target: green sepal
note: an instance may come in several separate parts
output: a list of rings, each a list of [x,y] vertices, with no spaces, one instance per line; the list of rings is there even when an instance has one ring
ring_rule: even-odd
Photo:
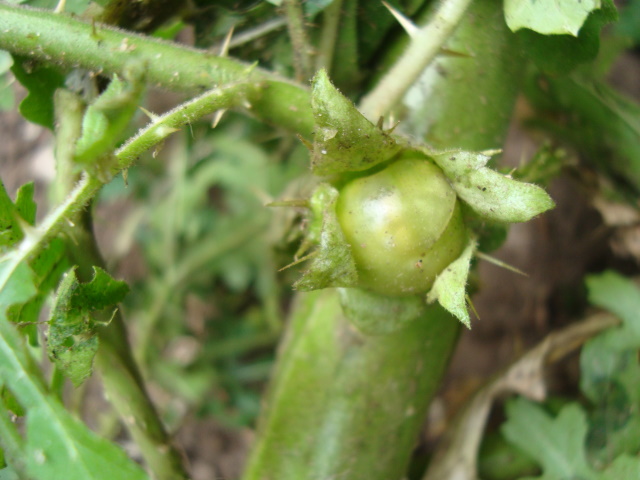
[[[524,27],[545,35],[555,35],[568,34],[576,36],[590,12],[599,9],[601,5],[601,0],[584,0],[580,1],[572,0],[505,0],[504,7],[505,19],[508,27],[514,32]]]
[[[141,69],[133,64],[126,73],[125,81],[115,75],[107,88],[86,110],[82,124],[82,133],[76,144],[74,159],[77,163],[86,164],[94,162],[103,155],[110,152],[121,139],[122,134],[137,109],[143,85]]]
[[[315,135],[311,163],[313,173],[317,175],[327,175],[366,170],[393,157],[401,148],[392,136],[373,124],[362,115],[350,100],[340,93],[330,81],[325,70],[320,70],[315,76],[312,83],[312,108],[315,121]]]
[[[436,301],[445,309],[457,318],[468,328],[470,328],[470,319],[466,303],[466,286],[473,255],[476,250],[477,244],[475,240],[471,239],[462,254],[443,271],[437,276],[432,288],[428,293],[426,299],[428,303],[433,303]]]
[[[352,324],[361,332],[368,335],[381,335],[393,333],[405,327],[411,322],[423,314],[426,308],[424,300],[419,296],[400,297],[396,296],[386,296],[363,289],[357,288],[339,288],[340,301],[343,312]]]
[[[83,284],[79,282],[74,269],[67,272],[60,285],[49,320],[48,341],[48,354],[57,367],[77,386],[91,375],[93,360],[98,348],[98,338],[95,330],[100,324],[99,312],[108,308],[115,309],[116,304],[120,302],[129,291],[126,282],[115,280],[102,269],[94,266],[94,277],[89,283]],[[109,312],[112,316],[114,311]]]
[[[311,265],[301,278],[293,286],[295,290],[307,291],[330,287],[351,287],[357,285],[358,277],[354,260],[352,256],[350,247],[346,241],[336,215],[336,203],[338,196],[338,191],[329,184],[323,183],[316,188],[311,200],[312,205],[316,205],[312,210],[318,210],[322,212],[321,220],[322,226],[319,237],[319,248],[315,251]],[[318,220],[312,220],[312,224]]]
[[[491,157],[484,153],[470,152],[458,150],[434,153],[425,149],[425,153],[430,156],[450,180],[452,186],[460,198],[481,216],[489,220],[509,223],[524,222],[556,206],[544,189],[535,185],[518,181],[493,170],[485,166]]]

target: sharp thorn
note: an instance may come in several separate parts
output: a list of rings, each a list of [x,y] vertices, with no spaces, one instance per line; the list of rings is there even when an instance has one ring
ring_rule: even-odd
[[[235,26],[231,27],[224,40],[223,43],[220,48],[219,56],[222,57],[226,57],[228,56],[229,48],[234,30]]]
[[[395,18],[410,37],[415,37],[420,29],[408,18],[400,12],[390,5],[387,2],[383,1],[384,6],[386,7]]]
[[[212,128],[216,128],[223,116],[225,112],[226,114],[227,109],[222,109],[217,111],[213,114],[213,118],[211,126]]]
[[[529,275],[515,267],[512,266],[496,258],[479,251],[476,253],[477,257],[488,262],[505,269],[518,274],[528,277]]]

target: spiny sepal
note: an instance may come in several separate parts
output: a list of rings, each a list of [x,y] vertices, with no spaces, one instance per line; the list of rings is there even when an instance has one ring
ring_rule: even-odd
[[[551,209],[556,205],[544,189],[536,185],[515,180],[485,166],[495,151],[483,152],[471,152],[460,150],[455,150],[439,152],[430,151],[426,148],[420,148],[424,153],[432,158],[435,163],[441,168],[450,181],[459,198],[465,201],[474,211],[487,220],[508,223],[525,222],[546,211]]]
[[[428,293],[426,299],[428,303],[433,303],[436,301],[444,308],[457,318],[468,328],[470,328],[470,319],[466,303],[466,286],[472,258],[476,250],[477,242],[472,238],[461,255],[438,275],[431,289]]]
[[[312,107],[315,120],[315,135],[312,153],[311,165],[313,173],[317,175],[330,175],[365,170],[389,159],[399,152],[401,147],[391,135],[374,125],[361,114],[350,100],[340,93],[330,81],[325,70],[320,70],[312,81]]]
[[[349,287],[357,285],[358,278],[355,263],[337,218],[336,211],[336,203],[338,196],[338,191],[329,184],[323,183],[317,187],[310,201],[313,218],[309,224],[308,238],[318,244],[318,248],[315,253],[310,267],[293,286],[296,290],[307,291],[330,287]]]

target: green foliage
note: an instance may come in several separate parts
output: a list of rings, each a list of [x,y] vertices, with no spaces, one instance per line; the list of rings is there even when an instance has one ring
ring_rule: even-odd
[[[54,364],[77,386],[84,382],[91,375],[93,360],[98,348],[98,338],[95,333],[101,322],[108,321],[109,316],[100,318],[99,312],[110,309],[110,315],[115,314],[115,306],[124,299],[129,290],[125,282],[115,280],[102,269],[94,266],[94,277],[89,283],[83,284],[79,282],[74,269],[66,273],[59,287],[49,320],[48,338],[47,345],[48,353]]]
[[[600,32],[607,23],[615,22],[618,18],[617,10],[612,0],[602,0],[602,7],[590,13],[577,35],[545,35],[533,30],[525,29],[518,31],[517,36],[519,41],[527,53],[541,70],[550,74],[566,74],[581,64],[595,59],[599,51],[600,43]]]
[[[579,2],[568,0],[555,1],[551,0],[542,1],[524,0],[507,0],[504,7],[507,24],[512,31],[516,31],[522,28],[528,28],[539,33],[547,35],[556,34],[569,34],[576,36],[590,12],[601,7],[601,0],[586,0]]]
[[[28,90],[28,94],[19,106],[20,112],[27,120],[53,130],[54,126],[54,118],[53,95],[56,89],[63,86],[65,77],[57,69],[40,65],[24,57],[13,55],[14,61],[11,70],[19,82]]]
[[[506,408],[508,421],[501,429],[507,440],[537,461],[544,473],[539,479],[571,478],[576,477],[591,480],[633,480],[640,474],[640,459],[636,456],[640,450],[640,368],[637,357],[640,346],[640,289],[631,281],[613,272],[607,272],[587,278],[590,302],[616,314],[622,321],[621,327],[608,330],[591,340],[584,346],[580,356],[581,376],[581,389],[590,402],[588,410],[574,402],[564,406],[554,419],[543,408],[523,399],[510,400]]]
[[[22,186],[14,201],[0,187],[0,442],[11,468],[0,470],[0,478],[143,479],[147,475],[114,444],[93,434],[61,404],[61,373],[78,387],[98,365],[107,391],[155,479],[186,479],[172,447],[146,395],[142,378],[181,400],[160,414],[172,429],[188,414],[212,415],[228,425],[252,425],[259,409],[261,389],[270,372],[284,312],[295,309],[284,366],[278,367],[256,458],[246,478],[274,475],[283,480],[342,475],[350,479],[401,478],[429,401],[447,362],[459,328],[450,313],[468,326],[466,286],[475,251],[496,247],[506,237],[506,223],[527,221],[554,206],[549,196],[533,182],[547,185],[560,168],[560,155],[544,151],[512,178],[487,167],[491,152],[470,152],[499,145],[523,66],[516,40],[502,24],[500,2],[474,0],[465,19],[442,25],[457,32],[429,45],[438,56],[418,83],[420,91],[391,107],[395,116],[407,108],[409,139],[366,120],[350,99],[367,95],[360,86],[388,70],[396,51],[391,47],[389,63],[378,62],[399,27],[380,2],[313,0],[303,2],[310,51],[319,52],[341,93],[322,69],[314,78],[310,90],[289,78],[299,46],[289,40],[278,11],[266,2],[198,0],[174,7],[170,1],[128,2],[101,0],[103,15],[86,0],[69,0],[64,11],[85,17],[0,5],[0,45],[15,57],[0,51],[0,108],[14,101],[5,85],[9,68],[30,93],[20,107],[26,119],[53,129],[53,93],[79,74],[106,89],[88,103],[81,132],[59,137],[56,194],[65,199],[37,223],[33,185]],[[625,325],[590,342],[581,358],[584,407],[571,402],[555,417],[520,399],[508,406],[507,436],[543,467],[545,479],[571,475],[593,480],[638,478],[640,439],[640,376],[638,364],[637,289],[621,278],[607,275],[589,280],[590,300],[623,316]],[[572,77],[559,75],[596,56],[602,26],[616,18],[612,1],[507,0],[503,9],[523,51],[537,63],[538,108],[552,114],[554,129],[602,160],[597,166],[638,189],[638,107],[592,79],[587,68]],[[432,158],[442,171],[444,218],[456,218],[460,257],[444,260],[426,300],[441,306],[428,306],[423,295],[392,297],[383,283],[378,293],[353,288],[364,278],[355,251],[367,242],[353,241],[340,221],[339,195],[350,183],[400,165],[406,153]],[[113,313],[129,288],[99,268],[87,208],[102,186],[129,167],[103,191],[102,202],[118,199],[133,207],[113,229],[108,249],[118,254],[138,244],[143,265],[134,271],[126,325],[135,328],[135,356],[130,353],[121,316]],[[153,121],[142,133],[122,143],[147,83],[198,96]],[[59,282],[47,327],[47,351],[55,367],[49,388],[35,350],[42,307]],[[295,285],[298,290],[327,289],[304,296],[290,292],[295,270],[279,275],[276,268],[289,262],[305,225],[307,233],[298,254],[313,246],[309,265]],[[429,16],[434,2],[401,0],[390,3],[418,23]],[[173,37],[183,25],[195,27],[197,50],[154,40],[153,35]],[[311,138],[311,170],[327,183],[306,177],[309,160],[286,130]],[[426,212],[411,206],[409,223],[431,227],[441,215],[429,207]],[[225,34],[232,25],[239,26],[228,56],[217,56],[218,34]],[[12,0],[8,3],[54,9],[57,0]],[[267,210],[264,203],[310,207],[310,218],[297,210]],[[146,37],[102,27],[96,19],[151,35]],[[226,108],[238,110],[271,126],[229,113],[217,124]],[[94,280],[80,284],[76,274],[93,268]],[[456,0],[444,0],[442,10],[465,11]],[[25,416],[22,429],[8,421],[10,412]],[[199,120],[216,111],[215,131]],[[423,275],[421,255],[408,265]],[[403,86],[409,75],[400,72],[392,82]],[[188,124],[188,130],[161,145],[168,136]],[[72,108],[60,102],[59,121]],[[394,277],[395,270],[387,267],[381,276]],[[451,251],[455,242],[437,239]],[[434,151],[425,138],[444,150]]]
[[[5,111],[13,108],[15,100],[13,90],[11,86],[9,73],[10,69],[13,64],[13,60],[10,53],[5,51],[0,50],[0,111]]]
[[[600,80],[577,75],[566,77],[557,77],[535,74],[531,78],[526,92],[541,112],[540,119],[535,119],[534,123],[552,132],[557,138],[571,142],[590,162],[602,172],[620,179],[622,183],[626,183],[636,191],[640,191],[640,105],[633,100],[617,92]]]
[[[21,405],[27,409],[25,431],[26,441],[20,445],[20,457],[12,459],[13,463],[17,461],[26,464],[26,475],[37,480],[47,480],[53,478],[84,479],[89,478],[98,479],[128,478],[132,480],[148,478],[134,462],[127,458],[123,451],[108,441],[100,438],[70,414],[45,388],[39,371],[16,331],[7,320],[4,314],[0,314],[0,376]]]

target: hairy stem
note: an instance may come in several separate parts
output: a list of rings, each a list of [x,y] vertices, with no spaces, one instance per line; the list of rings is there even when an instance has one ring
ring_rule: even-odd
[[[65,69],[82,68],[105,75],[122,74],[131,62],[143,63],[148,84],[176,91],[195,95],[214,87],[236,82],[261,83],[264,88],[256,91],[247,99],[252,106],[251,113],[264,121],[297,132],[309,138],[313,129],[313,121],[308,90],[300,85],[261,69],[229,58],[213,56],[209,51],[194,49],[116,29],[105,25],[85,23],[69,16],[46,11],[0,4],[0,48]]]
[[[287,20],[288,29],[293,49],[294,61],[294,66],[296,74],[296,79],[301,82],[308,80],[312,75],[312,51],[308,41],[308,37],[306,32],[304,12],[300,3],[298,0],[283,0],[282,4]]]
[[[340,22],[340,15],[343,0],[334,0],[323,12],[323,19],[322,30],[320,36],[320,41],[315,64],[316,70],[324,69],[330,74],[333,61]]]
[[[369,94],[364,97],[360,105],[361,112],[372,121],[389,113],[419,77],[427,66],[433,60],[462,18],[472,0],[442,0],[430,21],[411,36],[411,42],[403,55],[385,75]]]

